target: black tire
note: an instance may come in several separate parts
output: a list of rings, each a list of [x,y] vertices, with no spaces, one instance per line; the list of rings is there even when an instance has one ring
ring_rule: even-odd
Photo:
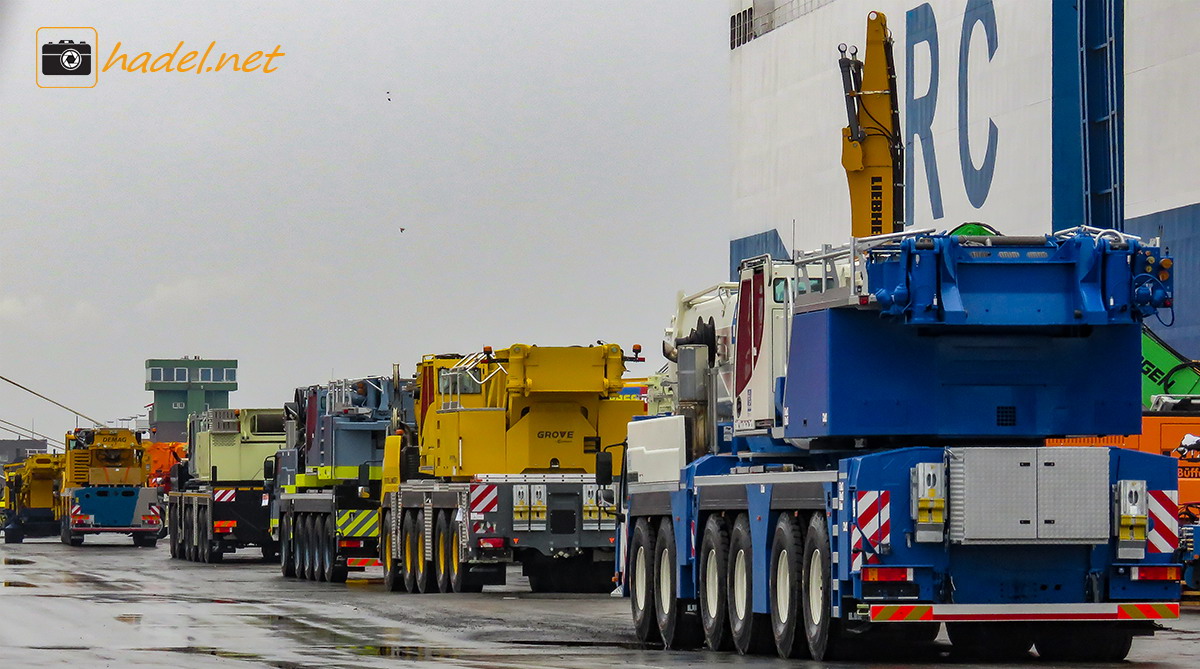
[[[132,535],[133,544],[135,547],[154,548],[157,544],[157,535],[146,533],[136,533]]]
[[[179,525],[177,515],[177,508],[173,505],[169,505],[167,514],[168,539],[171,559],[177,559],[180,557],[179,532]]]
[[[630,544],[629,557],[629,565],[626,573],[636,638],[643,643],[659,641],[661,638],[657,624],[654,600],[654,571],[653,567],[654,545],[654,535],[649,521],[645,518],[639,518],[635,523]]]
[[[85,540],[85,535],[82,533],[73,533],[70,539],[70,545],[75,547],[82,546]]]
[[[451,579],[452,568],[450,564],[452,548],[451,544],[456,542],[450,531],[450,524],[446,513],[438,511],[435,515],[434,548],[434,578],[438,591],[442,593],[449,593],[453,591],[453,587]]]
[[[60,521],[60,542],[66,545],[70,545],[70,520],[68,516],[63,516]]]
[[[677,596],[676,545],[673,522],[668,518],[661,521],[655,541],[654,563],[655,603],[656,623],[665,648],[670,649],[692,649],[700,646],[703,640],[703,629],[697,615],[686,613],[683,609],[683,603]]]
[[[295,562],[295,554],[292,533],[292,525],[291,516],[281,513],[279,524],[280,568],[281,575],[286,578],[294,578],[296,575]]]
[[[260,551],[263,561],[267,563],[278,563],[280,559],[278,544],[268,538],[267,542],[260,546]]]
[[[208,517],[208,510],[202,507],[197,510],[197,522],[196,529],[197,535],[195,543],[197,547],[197,558],[200,563],[209,563],[211,556],[211,542],[208,537],[208,533],[207,528],[211,526]]]
[[[295,549],[296,553],[297,577],[303,580],[311,580],[311,559],[310,544],[312,540],[310,526],[310,514],[302,513],[297,516],[295,522],[295,535],[296,542]]]
[[[315,514],[306,513],[302,515],[303,537],[302,545],[303,555],[303,579],[315,582],[316,577],[317,560],[316,551],[319,541],[319,537],[314,528]]]
[[[383,564],[384,572],[384,589],[389,592],[398,592],[404,590],[403,560],[398,558],[402,558],[402,550],[398,556],[395,547],[404,545],[396,539],[399,533],[395,515],[385,511],[381,523],[382,532],[380,538],[380,558]]]
[[[753,612],[753,591],[754,571],[753,552],[749,519],[746,514],[738,514],[731,531],[727,568],[727,607],[731,636],[735,650],[743,655],[764,653],[770,646],[769,621]]]
[[[801,568],[802,590],[805,596],[801,599],[806,641],[810,657],[818,662],[833,657],[839,624],[831,616],[831,592],[829,585],[831,574],[830,544],[825,513],[818,512],[811,515],[805,535],[803,560]]]
[[[16,526],[10,526],[4,530],[4,543],[9,544],[18,544],[23,543],[24,535],[22,529]]]
[[[221,563],[223,560],[223,555],[219,541],[213,538],[211,530],[212,527],[211,508],[203,508],[201,511],[201,521],[198,526],[201,535],[198,542],[202,554],[201,558],[204,563],[211,564]]]
[[[1032,628],[1022,623],[946,623],[947,632],[952,648],[952,655],[956,658],[995,661],[1013,661],[1026,658],[1034,643]]]
[[[1037,631],[1035,643],[1038,655],[1043,660],[1057,662],[1085,662],[1102,663],[1123,661],[1131,650],[1132,634],[1128,631],[1114,628],[1110,625],[1081,623],[1069,623],[1043,627]]]
[[[705,644],[710,650],[723,651],[732,649],[732,640],[728,624],[727,580],[729,544],[729,526],[724,517],[713,514],[706,522],[699,555],[698,588],[699,601],[698,606],[705,638]]]
[[[461,535],[460,523],[451,523],[452,543],[450,552],[451,580],[452,591],[456,593],[475,593],[482,592],[482,581],[472,576],[469,571],[469,565],[461,552],[461,548],[458,539]]]
[[[314,514],[312,522],[314,559],[312,580],[323,583],[327,580],[332,552],[329,535],[327,531],[327,516],[323,514]]]
[[[324,527],[323,534],[325,543],[327,547],[324,560],[326,569],[323,580],[332,583],[344,583],[348,576],[348,568],[343,561],[340,565],[338,558],[339,550],[335,518],[331,513],[324,517]]]
[[[409,593],[417,593],[416,578],[417,560],[416,514],[410,511],[404,512],[401,527],[402,533],[401,537],[404,557],[402,569],[404,584],[404,590]]]
[[[192,519],[191,509],[186,507],[180,510],[181,523],[180,528],[180,557],[187,561],[191,561],[195,558],[191,546],[192,542],[191,535],[191,517]]]
[[[800,603],[804,593],[800,576],[804,539],[796,520],[791,514],[783,513],[777,521],[771,547],[771,556],[769,564],[769,585],[772,631],[777,653],[783,659],[808,657],[807,641],[800,628],[800,622],[802,613]]]
[[[185,532],[186,543],[185,544],[187,560],[192,562],[196,562],[200,560],[196,535],[196,510],[190,506],[186,511]]]
[[[416,564],[415,574],[416,588],[419,593],[424,594],[434,592],[437,588],[434,576],[432,561],[425,558],[426,547],[425,518],[425,510],[416,512],[415,526],[416,534],[416,550],[414,556]]]

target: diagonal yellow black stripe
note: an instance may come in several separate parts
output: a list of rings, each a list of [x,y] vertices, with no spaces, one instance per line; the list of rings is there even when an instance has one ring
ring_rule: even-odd
[[[357,518],[357,512],[353,511],[339,511],[338,513],[337,528],[339,533],[346,534]]]
[[[374,512],[370,512],[371,521],[364,526],[359,536],[372,537],[379,537],[379,514]]]
[[[350,537],[378,536],[378,513],[373,510],[364,510],[348,512],[354,515],[343,525],[339,522],[339,531],[343,536]]]

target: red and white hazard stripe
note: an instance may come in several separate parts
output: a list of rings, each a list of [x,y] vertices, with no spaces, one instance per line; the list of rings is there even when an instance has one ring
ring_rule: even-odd
[[[346,562],[348,567],[371,567],[382,566],[382,562],[377,558],[347,558]]]
[[[219,489],[214,491],[213,496],[213,500],[216,502],[234,502],[236,498],[236,489]]]
[[[1178,527],[1177,490],[1149,490],[1148,495],[1149,499],[1148,510],[1151,522],[1148,538],[1148,551],[1152,553],[1170,553],[1176,550],[1178,546]]]
[[[472,484],[470,488],[469,499],[471,513],[485,513],[497,511],[499,507],[498,494],[498,486],[494,484]]]
[[[868,564],[879,563],[877,554],[864,552],[864,543],[869,543],[873,548],[890,542],[890,491],[884,491],[858,491],[856,501],[856,523],[852,532],[852,571],[857,572],[861,570],[864,560]]]
[[[870,619],[874,622],[891,622],[895,623],[936,621],[955,622],[1014,622],[1039,621],[1153,620],[1174,619],[1179,617],[1180,604],[1176,602],[1138,602],[1132,603],[1036,604],[883,604],[870,606]]]
[[[77,504],[72,504],[69,515],[73,517],[76,516],[81,515],[82,510],[81,505]]]

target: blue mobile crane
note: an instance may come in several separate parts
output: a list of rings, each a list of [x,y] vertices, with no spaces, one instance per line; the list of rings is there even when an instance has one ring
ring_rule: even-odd
[[[850,242],[784,261],[765,256],[742,261],[736,280],[681,299],[665,349],[673,412],[630,423],[620,489],[619,569],[638,638],[674,647],[706,646],[748,653],[771,647],[781,656],[825,659],[869,640],[932,641],[944,623],[955,653],[992,659],[1025,656],[1033,646],[1046,659],[1115,661],[1127,656],[1133,636],[1153,634],[1157,621],[1179,616],[1175,459],[1123,448],[1044,448],[1046,437],[1136,433],[1141,421],[1139,379],[1141,322],[1173,303],[1172,263],[1156,245],[1116,231],[1082,227],[1049,235],[1017,237],[898,229],[891,206],[900,178],[891,42],[882,13],[870,14],[865,62],[842,51],[850,127],[845,130],[843,163],[850,174],[854,228]]]
[[[279,544],[282,576],[316,581],[345,582],[349,572],[382,565],[379,559],[381,470],[385,441],[393,421],[393,379],[386,377],[367,377],[296,389],[294,401],[284,404],[285,445],[263,464],[273,539]]]

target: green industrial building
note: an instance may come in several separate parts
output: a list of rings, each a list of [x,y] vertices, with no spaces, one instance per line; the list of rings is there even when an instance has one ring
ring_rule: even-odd
[[[237,361],[232,359],[202,359],[197,356],[174,359],[146,359],[146,390],[155,393],[149,416],[151,438],[155,441],[187,441],[187,416],[212,408],[229,408],[229,393],[237,389]]]

